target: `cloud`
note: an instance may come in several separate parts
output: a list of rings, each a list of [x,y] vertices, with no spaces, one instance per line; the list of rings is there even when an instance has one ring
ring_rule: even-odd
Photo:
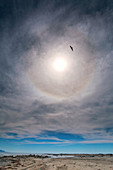
[[[56,144],[73,142],[71,135],[67,136],[67,140],[61,141],[61,136],[57,140],[57,133],[59,132],[65,135],[65,133],[75,135],[74,138],[79,140],[80,143],[96,143],[107,142],[111,143],[113,139],[113,70],[113,52],[112,47],[113,41],[112,37],[113,31],[112,32],[113,23],[112,25],[113,13],[111,7],[111,2],[102,1],[101,3],[96,1],[88,1],[88,3],[81,1],[67,1],[67,5],[63,5],[63,1],[59,1],[52,3],[45,8],[47,1],[42,2],[38,1],[33,1],[24,6],[25,0],[24,2],[20,1],[20,4],[12,4],[9,6],[4,1],[0,2],[3,7],[1,14],[0,23],[2,23],[0,35],[1,39],[0,48],[0,122],[0,133],[2,138],[13,138],[17,139],[30,138],[35,138],[39,135],[44,135],[43,132],[53,131],[52,138],[57,141],[51,142],[43,142],[35,141],[33,142],[38,144],[43,143]],[[77,31],[80,33],[81,37],[76,40],[84,42],[81,42],[90,48],[87,49],[92,50],[93,57],[90,59],[94,61],[94,69],[89,82],[85,88],[79,93],[69,98],[63,100],[50,97],[35,87],[33,83],[29,78],[28,71],[31,67],[38,56],[39,58],[47,53],[49,48],[52,44],[57,44],[66,40],[67,36],[69,43],[74,41],[72,36],[77,36]],[[80,142],[79,134],[85,140]],[[50,134],[47,134],[46,138],[49,139],[51,138]],[[26,142],[31,143],[28,139]],[[10,19],[12,15],[14,18]],[[37,8],[34,7],[36,4]]]

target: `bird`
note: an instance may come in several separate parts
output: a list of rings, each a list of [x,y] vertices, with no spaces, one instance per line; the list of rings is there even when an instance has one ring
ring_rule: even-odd
[[[73,47],[71,45],[70,47],[73,52]]]

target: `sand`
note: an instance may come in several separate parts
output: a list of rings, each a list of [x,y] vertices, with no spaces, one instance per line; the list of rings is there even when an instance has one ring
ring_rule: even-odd
[[[96,156],[90,157],[92,156],[88,156],[80,157],[82,156],[77,157],[65,158],[39,158],[35,156],[17,156],[15,157],[11,156],[7,156],[5,157],[1,157],[0,160],[0,170],[37,170],[113,170],[113,156]]]

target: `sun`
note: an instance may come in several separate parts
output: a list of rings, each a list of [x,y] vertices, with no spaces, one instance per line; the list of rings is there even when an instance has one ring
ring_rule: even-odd
[[[58,72],[62,72],[66,70],[67,66],[67,63],[65,59],[60,57],[61,58],[55,58],[53,62],[53,69]]]

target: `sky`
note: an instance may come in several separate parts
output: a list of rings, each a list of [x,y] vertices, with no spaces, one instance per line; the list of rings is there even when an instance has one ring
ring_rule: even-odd
[[[0,3],[0,149],[10,152],[39,153],[113,153],[113,35],[113,2],[110,0],[49,0],[1,0]],[[73,50],[69,47],[72,46]]]

